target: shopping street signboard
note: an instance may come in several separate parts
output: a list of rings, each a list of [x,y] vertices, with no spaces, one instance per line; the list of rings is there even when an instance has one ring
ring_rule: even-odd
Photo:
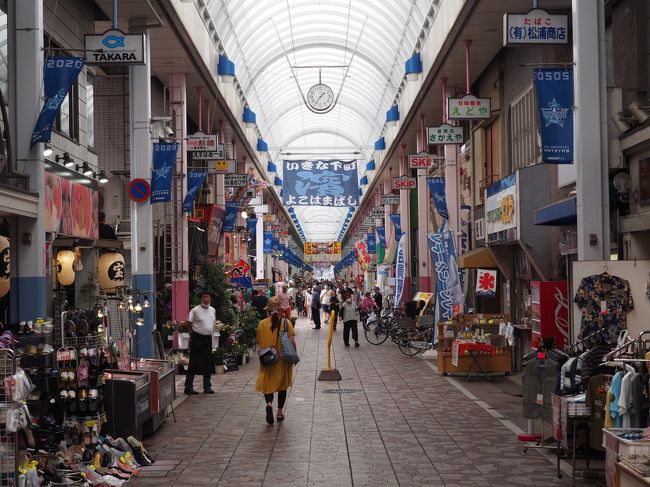
[[[218,144],[214,150],[192,150],[191,152],[193,160],[216,160],[225,159],[225,152],[223,144]]]
[[[428,145],[455,144],[462,144],[464,139],[464,131],[462,126],[454,126],[447,124],[443,124],[439,126],[427,127],[427,137]]]
[[[392,182],[393,182],[392,187],[393,190],[397,189],[400,190],[408,190],[413,189],[417,187],[417,179],[415,178],[404,176],[398,177],[393,177]]]
[[[409,155],[409,165],[410,169],[428,169],[433,163],[433,159],[431,155],[425,152],[419,152],[421,153]]]
[[[381,195],[381,199],[380,204],[383,205],[387,205],[400,204],[400,196],[394,193],[390,193],[388,194]]]
[[[568,15],[550,15],[545,10],[539,9],[534,9],[524,14],[511,14],[505,13],[503,21],[504,28],[503,35],[503,45],[522,44],[566,44],[568,41]]]
[[[220,159],[213,161],[213,164],[208,164],[208,174],[236,174],[236,159],[228,160]]]
[[[246,185],[247,181],[247,175],[235,174],[226,174],[224,177],[224,183],[225,187],[242,187]]]
[[[86,34],[84,37],[84,47],[86,63],[90,65],[104,65],[145,64],[145,46],[146,38],[144,34],[127,34],[117,29],[110,29],[101,34]]]
[[[491,98],[478,98],[472,95],[467,95],[461,98],[448,98],[447,103],[447,109],[448,119],[461,120],[488,119],[491,117]]]
[[[196,133],[188,136],[186,140],[187,144],[187,151],[193,152],[196,151],[204,151],[217,150],[217,135],[207,135],[200,132]],[[223,151],[223,145],[221,150]]]
[[[374,208],[373,208],[370,215],[373,218],[384,218],[385,214],[385,210],[384,206],[378,206]]]
[[[518,192],[518,173],[514,173],[487,187],[485,191],[486,233],[488,243],[504,243],[518,240],[519,203]]]

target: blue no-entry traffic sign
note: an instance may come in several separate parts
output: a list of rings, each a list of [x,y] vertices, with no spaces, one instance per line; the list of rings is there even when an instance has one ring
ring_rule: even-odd
[[[151,193],[151,187],[149,182],[144,179],[138,178],[129,182],[128,188],[128,192],[129,198],[133,201],[138,203],[147,201],[150,197]]]

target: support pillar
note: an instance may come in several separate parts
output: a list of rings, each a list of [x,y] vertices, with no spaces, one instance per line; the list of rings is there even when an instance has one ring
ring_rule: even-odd
[[[256,280],[264,279],[264,214],[262,213],[260,214],[256,214],[257,219],[256,226],[256,249],[255,272]]]
[[[459,212],[460,203],[459,199],[458,150],[456,145],[446,144],[444,147],[445,169],[445,194],[448,210],[449,217],[448,224],[453,233],[456,249],[460,249],[459,235],[460,235]]]
[[[411,235],[410,212],[410,190],[399,190],[400,198],[400,220],[402,232],[405,236],[404,246],[405,268],[404,290],[402,300],[404,302],[410,301],[412,294],[411,286],[413,270],[411,252]],[[408,163],[408,155],[406,149],[406,145],[402,145],[402,154],[400,160],[400,176],[409,176]],[[397,306],[399,303],[395,303]]]
[[[130,152],[130,170],[131,178],[142,178],[147,180],[151,179],[152,149],[150,129],[151,105],[150,64],[149,43],[145,41],[145,64],[129,66]],[[152,205],[147,201],[142,203],[131,202],[131,250],[132,284],[133,289],[155,291]],[[144,324],[135,328],[132,355],[136,357],[154,357],[154,343],[152,334],[155,324],[155,293],[152,293],[152,300],[150,308],[144,308]]]
[[[424,292],[432,292],[431,275],[431,256],[428,243],[428,235],[431,231],[430,224],[430,217],[429,194],[427,183],[427,169],[417,169],[418,207],[418,230],[417,241],[418,251],[419,283],[418,290]],[[427,152],[427,145],[425,119],[424,113],[420,113],[420,124],[417,141],[418,152]]]
[[[171,222],[172,256],[172,320],[183,321],[187,320],[189,313],[190,292],[189,287],[189,260],[188,223],[182,212],[182,203],[187,189],[187,154],[186,147],[187,127],[187,95],[186,78],[184,74],[170,74],[169,79],[169,103],[171,107],[172,123],[176,132],[176,136],[180,141],[180,145],[176,160],[172,191],[173,195],[170,203],[174,217]]]
[[[11,132],[13,136],[13,153],[17,170],[28,176],[28,190],[39,196],[39,209],[45,207],[44,188],[43,143],[30,148],[31,134],[42,105],[43,89],[43,9],[41,0],[9,1],[8,31],[9,35],[9,92]],[[37,219],[18,217],[15,235],[12,242],[11,297],[11,321],[33,320],[37,317],[46,317],[46,276],[44,211],[40,211]]]
[[[573,54],[576,65],[574,72],[574,103],[576,107],[574,114],[575,147],[574,152],[574,162],[577,166],[577,230],[578,260],[609,260],[610,253],[607,146],[607,126],[603,116],[607,106],[605,87],[605,73],[604,2],[589,0],[572,0],[573,38]]]

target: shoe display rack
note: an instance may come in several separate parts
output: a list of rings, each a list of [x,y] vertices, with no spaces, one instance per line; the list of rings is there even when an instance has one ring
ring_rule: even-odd
[[[4,379],[16,373],[16,359],[13,351],[9,349],[0,349],[0,487],[16,486],[17,461],[18,455],[16,438],[16,434],[7,432],[7,422],[8,412],[18,405],[9,397],[7,389],[4,386]]]

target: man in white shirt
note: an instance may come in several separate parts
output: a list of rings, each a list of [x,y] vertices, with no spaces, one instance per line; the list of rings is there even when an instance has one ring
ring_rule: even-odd
[[[190,310],[188,319],[185,323],[186,327],[191,327],[190,354],[189,365],[185,382],[184,393],[188,395],[199,394],[193,388],[193,383],[195,375],[199,374],[203,376],[203,388],[205,394],[214,394],[211,384],[211,376],[213,371],[212,358],[212,335],[215,330],[216,316],[216,312],[214,308],[210,306],[211,300],[210,292],[204,291],[201,294],[201,304],[196,306]]]

